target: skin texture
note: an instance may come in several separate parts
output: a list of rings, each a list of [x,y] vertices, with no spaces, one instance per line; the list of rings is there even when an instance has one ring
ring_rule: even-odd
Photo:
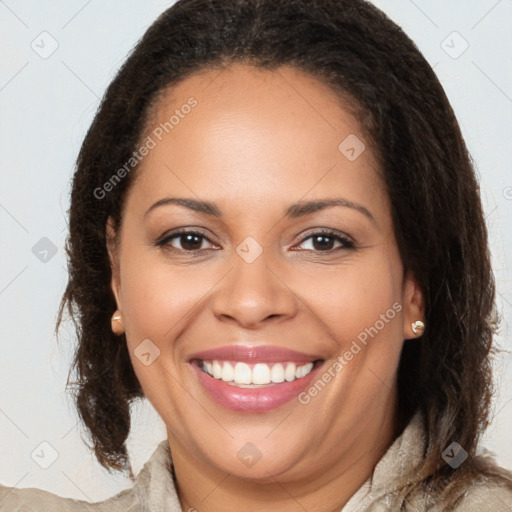
[[[216,69],[195,74],[165,93],[148,123],[147,136],[160,122],[164,122],[192,95],[199,103],[143,160],[134,183],[127,195],[119,233],[108,222],[109,249],[113,270],[112,284],[135,371],[145,394],[165,422],[184,510],[193,507],[199,511],[282,511],[299,510],[338,511],[367,478],[395,436],[396,374],[403,339],[416,337],[410,323],[423,317],[422,295],[411,275],[404,272],[393,230],[388,196],[379,174],[377,160],[369,146],[355,161],[350,161],[337,148],[350,133],[366,139],[358,123],[327,86],[293,68],[284,67],[270,73],[237,63],[220,72]],[[325,369],[346,352],[359,334],[377,322],[397,302],[402,308],[306,406],[294,400],[279,409],[257,414],[234,412],[219,406],[203,389],[187,359],[196,352],[237,343],[251,346],[270,345],[321,356]],[[298,218],[284,218],[290,203],[342,197],[369,210],[373,220],[354,208],[335,206]],[[159,206],[146,213],[153,204],[167,196],[213,201],[223,213],[219,219],[178,205]],[[186,226],[205,235],[196,242],[199,253],[186,252],[186,239],[176,237],[164,246],[155,245],[165,234]],[[259,243],[264,252],[250,265],[235,250],[249,235]],[[144,339],[150,339],[161,353],[150,366],[144,366],[133,353]],[[356,244],[353,250],[335,239],[325,249],[311,235],[330,228]],[[241,463],[236,453],[249,441],[261,452],[261,459],[251,468]]]

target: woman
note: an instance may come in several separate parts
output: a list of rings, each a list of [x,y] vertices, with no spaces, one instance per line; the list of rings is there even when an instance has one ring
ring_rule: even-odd
[[[32,489],[0,488],[0,510],[15,510],[23,504],[31,510],[271,511],[449,511],[511,510],[512,474],[477,453],[479,439],[488,422],[491,393],[491,352],[494,321],[494,284],[477,182],[455,116],[433,71],[407,36],[371,4],[358,0],[180,0],[149,28],[110,86],[80,151],[72,189],[68,246],[69,281],[61,307],[75,316],[79,341],[75,357],[77,410],[90,433],[97,460],[106,468],[131,472],[125,444],[130,428],[129,404],[145,395],[165,422],[167,435],[129,489],[101,503],[89,504]]]

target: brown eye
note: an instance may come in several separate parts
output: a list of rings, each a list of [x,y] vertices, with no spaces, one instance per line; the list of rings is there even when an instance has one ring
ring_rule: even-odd
[[[314,233],[306,237],[301,241],[300,245],[303,245],[307,241],[311,240],[310,248],[305,249],[307,250],[311,250],[315,252],[333,252],[339,249],[354,249],[355,245],[351,240],[332,231],[322,231],[320,232]],[[333,246],[337,243],[339,244],[337,247]]]
[[[180,231],[167,236],[166,236],[156,243],[156,245],[178,251],[185,252],[193,252],[205,249],[202,242],[209,241],[207,237],[201,233],[193,231]]]
[[[191,251],[200,249],[202,245],[203,239],[201,235],[190,233],[185,233],[187,234],[182,234],[177,237],[181,245],[184,250],[191,250]]]
[[[335,242],[334,237],[327,235],[316,235],[312,237],[313,247],[317,250],[332,250]]]

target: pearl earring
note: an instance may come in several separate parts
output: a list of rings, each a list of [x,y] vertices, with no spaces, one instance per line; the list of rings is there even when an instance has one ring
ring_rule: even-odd
[[[425,328],[425,324],[421,321],[420,320],[413,322],[411,325],[412,330],[414,334],[418,334],[419,331],[423,331]]]
[[[124,328],[122,320],[122,316],[118,309],[114,314],[111,319],[111,328],[114,334],[120,335],[124,332]]]

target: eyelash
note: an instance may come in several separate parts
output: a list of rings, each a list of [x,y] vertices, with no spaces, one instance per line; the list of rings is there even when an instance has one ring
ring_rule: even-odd
[[[335,231],[326,229],[322,229],[305,236],[299,243],[299,245],[310,239],[321,236],[327,236],[339,242],[343,245],[337,248],[331,249],[325,251],[317,250],[308,250],[320,254],[331,254],[341,249],[352,250],[356,248],[354,243],[346,237],[342,236]],[[206,249],[198,249],[192,250],[178,249],[169,245],[170,242],[175,239],[185,235],[194,235],[204,240],[206,240],[212,243],[205,235],[197,231],[191,230],[183,230],[164,237],[156,242],[155,245],[175,252],[189,253],[193,255],[205,250]]]

